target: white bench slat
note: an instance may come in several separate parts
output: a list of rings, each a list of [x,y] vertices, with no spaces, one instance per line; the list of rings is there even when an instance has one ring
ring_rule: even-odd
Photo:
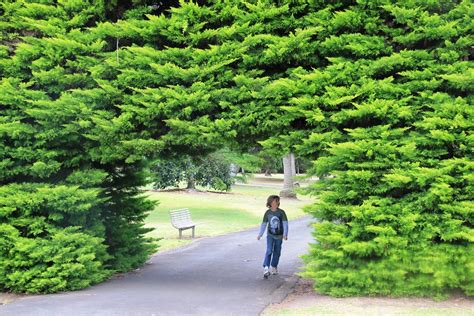
[[[182,230],[188,229],[192,228],[193,232],[192,235],[194,239],[194,235],[195,223],[192,221],[189,209],[185,208],[186,209],[182,209],[172,210],[170,212],[171,222],[173,226],[179,230],[179,235],[181,239],[182,235]]]

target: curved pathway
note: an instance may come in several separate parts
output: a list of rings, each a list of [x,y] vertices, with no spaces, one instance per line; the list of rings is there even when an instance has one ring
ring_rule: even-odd
[[[280,302],[287,296],[297,279],[294,274],[301,265],[300,255],[305,253],[312,239],[311,235],[310,218],[306,217],[289,223],[289,240],[283,242],[282,255],[279,266],[280,274],[263,280],[261,266],[265,249],[265,238],[256,241],[257,228],[250,230],[217,237],[200,239],[186,247],[157,254],[141,269],[84,290],[59,294],[27,296],[6,305],[0,306],[0,316],[41,315],[188,315],[258,315],[268,304]]]

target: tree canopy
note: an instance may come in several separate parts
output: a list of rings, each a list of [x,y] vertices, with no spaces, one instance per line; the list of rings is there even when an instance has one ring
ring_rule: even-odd
[[[473,240],[473,185],[472,26],[473,4],[469,1],[424,1],[412,0],[342,1],[181,1],[175,5],[155,5],[153,1],[112,1],[105,6],[102,1],[3,1],[0,19],[0,157],[0,239],[7,246],[0,249],[0,287],[15,291],[53,291],[78,288],[103,279],[113,271],[125,271],[142,264],[155,247],[144,235],[143,219],[154,204],[142,197],[140,187],[144,185],[143,164],[145,157],[172,157],[177,151],[192,156],[208,154],[225,145],[245,149],[260,144],[278,156],[293,151],[314,161],[312,172],[323,179],[307,190],[321,199],[306,210],[319,219],[314,235],[317,240],[306,257],[305,276],[315,279],[316,289],[332,295],[441,295],[456,287],[471,295],[474,291]],[[70,242],[70,235],[77,244],[59,249],[53,245]],[[79,271],[66,277],[60,271],[72,271],[71,264]],[[15,263],[18,257],[25,259],[19,266]],[[80,250],[80,245],[98,245]]]

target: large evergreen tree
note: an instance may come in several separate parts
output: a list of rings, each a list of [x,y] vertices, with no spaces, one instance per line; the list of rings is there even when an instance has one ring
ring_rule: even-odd
[[[130,148],[126,138],[119,135],[120,121],[115,121],[113,126],[102,123],[116,118],[119,111],[115,106],[122,98],[105,83],[95,80],[89,68],[100,62],[109,42],[97,40],[85,30],[104,18],[105,10],[99,1],[41,1],[37,3],[26,1],[5,1],[1,3],[0,37],[0,184],[0,287],[11,291],[51,292],[81,288],[102,280],[115,271],[125,271],[143,264],[155,247],[144,235],[148,230],[143,227],[143,219],[154,203],[140,196],[139,187],[144,184],[139,150]]]
[[[328,6],[315,13],[317,24],[323,26],[328,35],[320,34],[315,40],[328,62],[324,67],[302,74],[298,83],[301,95],[294,99],[295,106],[289,111],[298,112],[309,122],[315,116],[317,122],[311,133],[298,147],[308,153],[321,152],[313,170],[319,176],[332,175],[313,186],[321,201],[307,209],[322,222],[315,225],[315,243],[306,259],[306,276],[316,279],[316,289],[334,295],[444,295],[448,289],[460,288],[470,295],[474,293],[473,239],[473,134],[474,116],[472,92],[473,81],[472,60],[472,17],[474,7],[470,1],[372,1],[343,4],[339,7]]]

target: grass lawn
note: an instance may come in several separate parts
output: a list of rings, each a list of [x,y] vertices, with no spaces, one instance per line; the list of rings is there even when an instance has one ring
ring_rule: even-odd
[[[191,243],[191,230],[183,230],[183,239],[179,239],[178,230],[172,227],[168,212],[174,209],[189,208],[193,220],[196,224],[196,238],[214,236],[232,232],[240,231],[250,228],[255,227],[257,235],[257,228],[260,224],[266,208],[266,198],[272,194],[278,194],[281,189],[277,187],[252,186],[256,181],[251,180],[247,185],[234,185],[232,191],[227,193],[209,192],[163,191],[158,192],[148,191],[149,198],[159,200],[159,205],[151,212],[146,221],[146,226],[155,228],[148,236],[163,238],[159,243],[159,251],[167,250]],[[297,199],[281,199],[280,207],[286,211],[289,221],[305,215],[301,208],[312,201],[310,197],[299,195]],[[274,183],[283,183],[280,179]]]

